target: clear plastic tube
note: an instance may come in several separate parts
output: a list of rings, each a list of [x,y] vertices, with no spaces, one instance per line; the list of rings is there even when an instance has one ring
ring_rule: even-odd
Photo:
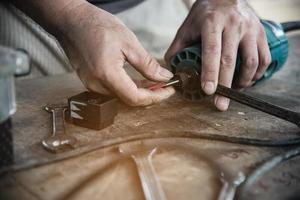
[[[136,165],[138,170],[138,174],[140,179],[144,194],[146,200],[162,200],[166,199],[165,194],[162,188],[160,183],[157,178],[152,162],[152,158],[155,153],[157,149],[156,148],[148,149],[147,149],[141,145],[136,145],[140,147],[138,147],[131,145],[122,145],[119,147],[119,151],[123,154],[131,157],[134,161]]]

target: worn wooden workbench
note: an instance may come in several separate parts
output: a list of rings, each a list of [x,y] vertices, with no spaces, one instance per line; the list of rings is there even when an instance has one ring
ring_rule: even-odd
[[[216,199],[222,186],[221,173],[225,174],[228,180],[242,172],[246,175],[267,158],[285,151],[290,147],[269,147],[237,144],[212,139],[218,139],[223,136],[231,136],[237,138],[258,140],[267,143],[274,141],[278,143],[299,138],[299,127],[233,102],[228,112],[221,113],[215,110],[209,98],[197,103],[183,101],[179,96],[175,96],[164,102],[143,108],[131,108],[121,105],[119,113],[113,125],[101,131],[94,131],[74,126],[69,124],[66,129],[79,140],[80,144],[78,148],[69,152],[60,154],[52,154],[43,149],[40,142],[51,132],[50,115],[43,110],[43,106],[48,103],[64,103],[67,98],[84,90],[79,80],[74,73],[60,76],[33,80],[24,80],[17,82],[18,106],[18,111],[13,120],[14,125],[15,165],[14,169],[30,168],[2,176],[0,182],[0,199],[100,199],[143,199],[143,194],[134,163],[129,159],[122,157],[118,150],[118,145],[131,145],[142,141],[146,148],[158,148],[153,158],[153,163],[159,180],[168,199]],[[297,34],[290,37],[291,45],[290,57],[284,69],[271,80],[247,91],[279,105],[295,110],[300,112],[300,38]],[[249,199],[281,199],[300,196],[300,159],[297,157],[277,167],[269,173],[251,189]]]

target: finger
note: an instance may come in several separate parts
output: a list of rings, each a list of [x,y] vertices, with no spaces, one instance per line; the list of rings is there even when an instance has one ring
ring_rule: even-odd
[[[237,51],[240,38],[240,37],[232,33],[234,32],[238,33],[238,30],[233,30],[236,28],[232,26],[230,30],[224,30],[222,38],[222,52],[220,65],[219,76],[219,84],[230,88],[231,87],[234,73],[236,62]],[[222,111],[226,111],[228,109],[229,103],[230,102],[228,98],[218,95],[216,95],[215,98],[215,104],[218,109]]]
[[[256,37],[254,34],[250,34],[245,37],[244,38],[240,44],[241,60],[242,60],[241,65],[241,71],[238,79],[238,83],[237,87],[240,88],[245,88],[250,86],[252,82],[252,80],[257,70],[258,66],[259,59],[258,56],[257,42]]]
[[[258,36],[257,44],[258,46],[259,61],[259,65],[257,70],[254,76],[253,81],[255,81],[261,78],[264,73],[267,69],[271,62],[271,57],[270,50],[268,44],[268,43],[264,29],[262,28]]]
[[[218,78],[220,62],[221,54],[221,47],[222,27],[219,25],[214,25],[208,25],[204,27],[201,34],[202,46],[202,65],[201,82],[202,90],[209,95],[214,93],[216,89],[216,86],[218,82]]]
[[[109,72],[106,72],[106,76],[111,78],[105,80],[107,80],[107,81],[103,83],[109,88],[122,100],[126,103],[133,106],[143,106],[159,102],[167,98],[168,98],[176,92],[173,88],[166,88],[160,89],[153,91],[148,90],[144,88],[137,88],[136,84],[131,79],[123,68],[110,68]]]
[[[133,39],[130,44],[129,43],[123,52],[125,55],[127,61],[137,70],[147,78],[154,81],[167,81],[173,77],[173,74],[168,70],[160,66],[160,64],[148,53],[146,51],[138,41],[137,39]]]

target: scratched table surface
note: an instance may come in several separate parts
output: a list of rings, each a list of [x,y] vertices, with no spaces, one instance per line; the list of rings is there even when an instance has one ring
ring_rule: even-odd
[[[140,144],[146,149],[157,149],[152,159],[152,163],[155,169],[157,179],[160,183],[167,199],[217,199],[222,186],[222,180],[229,181],[237,177],[239,173],[246,175],[267,159],[280,153],[287,151],[290,147],[277,147],[250,145],[221,141],[219,139],[227,136],[234,137],[236,141],[253,140],[268,144],[272,142],[277,143],[296,140],[300,137],[299,128],[292,124],[239,104],[232,101],[230,108],[227,112],[219,112],[213,107],[211,99],[207,98],[200,102],[186,102],[178,94],[161,103],[145,107],[133,108],[120,104],[118,114],[113,125],[101,131],[96,131],[67,124],[66,130],[77,138],[79,146],[75,149],[64,153],[56,154],[45,151],[40,142],[51,133],[51,120],[49,114],[42,109],[44,105],[49,104],[66,103],[67,98],[85,90],[75,73],[53,77],[29,80],[21,80],[17,82],[18,111],[13,119],[15,165],[11,168],[18,171],[8,173],[0,178],[0,199],[100,199],[144,199],[141,183],[138,177],[137,168],[132,159],[121,154],[118,150],[121,145],[130,146]],[[290,38],[290,57],[285,67],[270,80],[245,92],[295,111],[300,111],[300,34],[292,34]],[[248,195],[249,199],[288,199],[300,197],[300,159],[296,157],[278,166],[267,174],[252,187]]]

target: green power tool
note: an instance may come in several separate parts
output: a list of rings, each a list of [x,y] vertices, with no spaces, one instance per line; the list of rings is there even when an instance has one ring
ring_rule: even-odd
[[[265,20],[261,20],[262,25],[264,26],[271,54],[272,61],[266,71],[263,75],[256,83],[258,83],[270,78],[276,72],[282,68],[286,61],[288,56],[288,52],[289,46],[287,37],[285,32],[300,29],[299,22],[288,22],[280,24],[272,21]],[[171,60],[171,69],[174,74],[181,72],[187,69],[190,70],[194,70],[199,73],[201,73],[201,45],[197,44],[186,48],[178,52]],[[238,53],[235,71],[235,76],[239,74],[241,63],[241,59]],[[197,93],[196,94],[192,93],[186,93],[186,97],[189,99],[198,99],[201,95]]]

